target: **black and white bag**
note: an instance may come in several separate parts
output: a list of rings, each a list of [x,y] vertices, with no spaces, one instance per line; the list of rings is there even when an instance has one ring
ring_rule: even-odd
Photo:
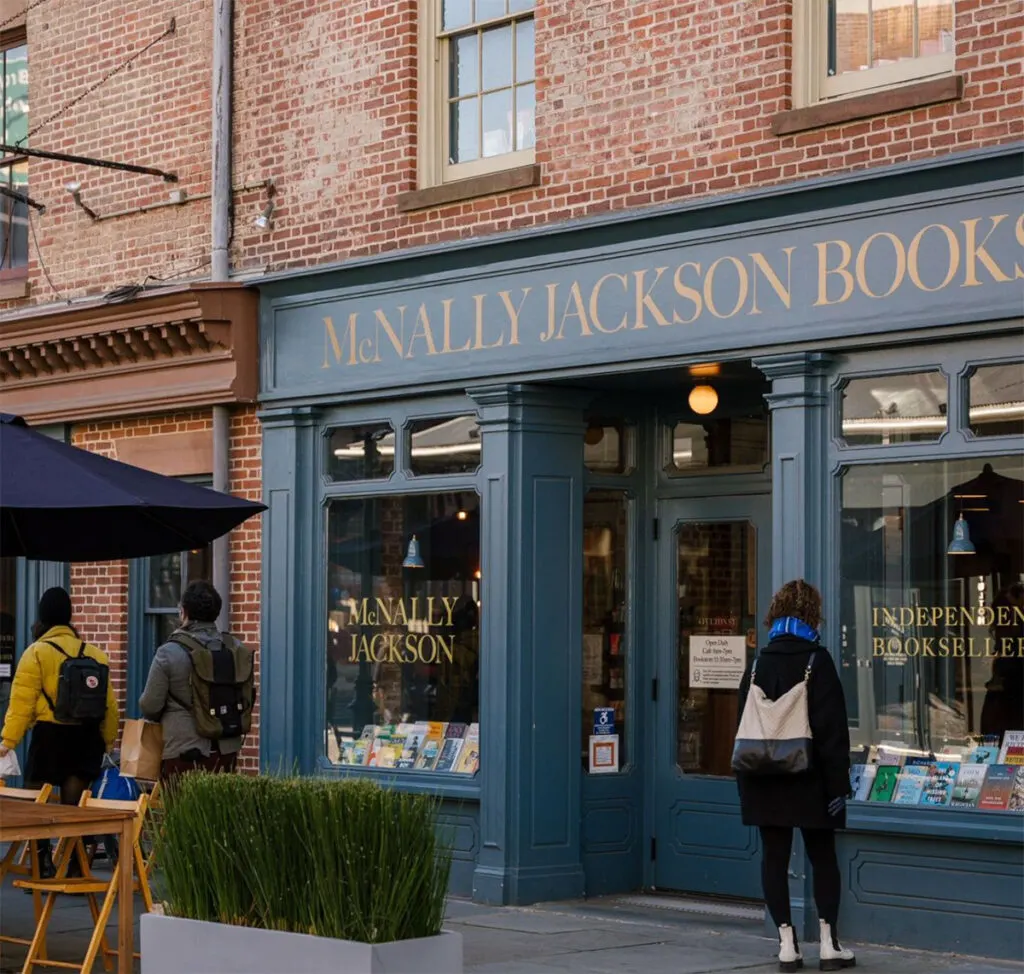
[[[797,774],[810,770],[812,760],[812,736],[809,719],[808,702],[808,688],[813,657],[808,662],[803,679],[773,702],[755,682],[757,659],[752,666],[749,690],[735,740],[731,766],[733,771],[753,775],[784,774]]]

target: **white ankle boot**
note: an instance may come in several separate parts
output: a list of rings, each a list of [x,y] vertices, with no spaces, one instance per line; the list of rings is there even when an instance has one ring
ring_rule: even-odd
[[[790,925],[783,925],[778,928],[780,941],[779,960],[779,971],[788,974],[801,970],[803,966],[803,960],[799,948],[794,928]]]
[[[838,971],[856,966],[855,954],[850,950],[842,947],[832,926],[824,920],[819,920],[820,928],[820,953],[819,970],[824,971]]]

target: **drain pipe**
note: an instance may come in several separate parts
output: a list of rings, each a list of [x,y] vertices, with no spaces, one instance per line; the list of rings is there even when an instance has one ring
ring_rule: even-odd
[[[212,187],[211,210],[211,282],[225,282],[229,280],[229,252],[232,172],[231,155],[232,119],[233,0],[214,0],[212,101]],[[213,489],[227,493],[229,485],[230,414],[226,405],[213,406]],[[213,584],[222,597],[223,607],[217,624],[222,631],[230,629],[230,539],[226,536],[214,541],[212,550]]]

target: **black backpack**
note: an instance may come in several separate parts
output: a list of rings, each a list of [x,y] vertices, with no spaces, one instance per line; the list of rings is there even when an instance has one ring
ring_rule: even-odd
[[[106,714],[109,677],[109,667],[90,656],[84,655],[85,641],[81,642],[76,656],[71,656],[56,643],[48,640],[47,644],[59,651],[65,658],[60,667],[56,702],[52,700],[43,690],[42,693],[57,721],[69,723],[100,723]]]

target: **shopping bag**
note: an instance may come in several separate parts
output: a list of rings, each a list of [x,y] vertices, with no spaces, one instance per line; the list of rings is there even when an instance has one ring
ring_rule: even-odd
[[[156,781],[160,776],[163,744],[161,724],[142,720],[126,720],[122,737],[120,774],[124,777]]]
[[[100,775],[92,785],[91,792],[94,798],[122,801],[135,801],[141,792],[135,778],[123,776],[116,765],[107,756],[104,760],[104,767]]]
[[[6,754],[0,757],[0,779],[4,779],[18,777],[21,773],[20,765],[16,754],[13,750],[9,750]]]

